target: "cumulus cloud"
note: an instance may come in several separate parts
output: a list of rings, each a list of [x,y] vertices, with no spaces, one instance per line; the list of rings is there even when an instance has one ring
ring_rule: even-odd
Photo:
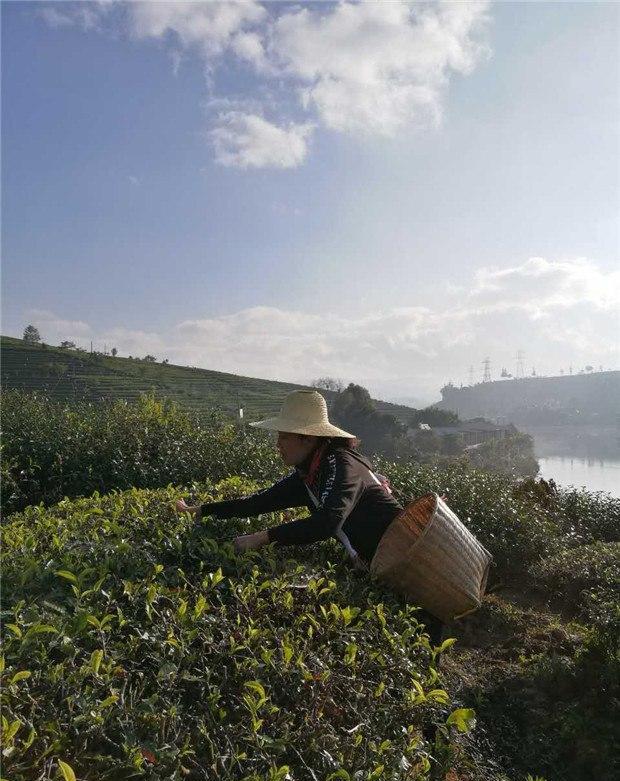
[[[593,261],[586,258],[551,260],[534,256],[518,266],[503,269],[491,268],[481,268],[476,272],[474,285],[470,294],[471,300],[486,308],[521,308],[534,317],[544,316],[558,308],[567,308],[586,303],[599,310],[609,311],[620,309],[620,271],[605,273]]]
[[[32,309],[28,309],[25,314],[29,322],[39,329],[41,333],[43,341],[52,344],[56,343],[56,340],[60,341],[65,340],[75,341],[86,338],[90,338],[92,331],[91,326],[84,321],[65,319],[48,310]]]
[[[261,168],[265,167],[284,168],[293,168],[298,166],[306,159],[308,140],[313,128],[311,124],[290,124],[284,127],[280,127],[255,114],[246,114],[235,110],[219,114],[216,125],[210,132],[217,162],[225,166],[232,166],[242,168]]]
[[[247,92],[238,102],[241,115],[213,115],[211,133],[217,162],[227,166],[288,168],[302,163],[306,156],[306,137],[314,125],[357,136],[390,136],[416,126],[437,125],[441,120],[446,91],[453,74],[467,75],[490,53],[485,39],[489,4],[486,0],[382,3],[374,2],[309,3],[304,6],[258,2],[251,0],[218,2],[69,3],[62,10],[47,4],[40,13],[52,27],[76,23],[85,28],[100,28],[112,5],[119,11],[109,16],[111,25],[137,41],[158,40],[168,46],[175,73],[183,56],[197,55],[205,67],[208,89],[212,99],[218,68],[225,68],[230,57],[248,69]],[[260,90],[272,104],[276,93],[283,99],[270,107],[274,122],[263,119],[267,105],[256,108],[256,79]],[[282,145],[279,155],[273,150],[278,142]]]
[[[319,376],[332,375],[367,385],[375,395],[418,393],[437,399],[439,388],[449,379],[466,381],[470,363],[476,366],[489,354],[495,377],[501,365],[511,367],[517,349],[526,349],[527,361],[540,372],[557,373],[562,366],[592,364],[616,367],[620,359],[619,340],[600,336],[618,332],[617,308],[610,305],[618,290],[606,297],[598,294],[617,285],[617,273],[608,273],[586,259],[552,261],[534,257],[511,269],[479,269],[473,276],[470,297],[454,291],[432,306],[402,307],[358,317],[258,306],[218,317],[198,317],[182,321],[169,332],[160,333],[119,328],[96,332],[84,322],[65,320],[49,312],[31,313],[30,321],[39,328],[45,341],[57,343],[66,338],[86,345],[92,338],[97,348],[116,346],[124,356],[151,354],[184,365],[193,365],[242,375],[306,383]],[[577,295],[576,284],[581,284],[585,295]],[[491,291],[496,300],[485,298]]]
[[[176,38],[176,43],[184,48],[197,48],[205,58],[217,57],[233,44],[237,45],[243,52],[252,53],[251,59],[257,58],[258,38],[252,42],[240,40],[242,28],[261,22],[267,15],[265,8],[252,0],[237,2],[233,0],[226,0],[226,2],[144,2],[130,3],[128,7],[130,32],[137,39],[170,37]]]
[[[469,73],[487,50],[475,37],[486,19],[486,2],[421,4],[367,2],[338,4],[327,13],[315,6],[284,14],[275,21],[269,52],[288,75],[307,84],[301,91],[304,105],[314,107],[325,125],[335,130],[356,133],[390,135],[416,120],[438,122],[441,115],[441,98],[451,72]]]

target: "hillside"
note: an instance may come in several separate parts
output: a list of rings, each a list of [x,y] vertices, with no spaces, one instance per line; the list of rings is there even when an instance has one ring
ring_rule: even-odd
[[[617,424],[620,419],[620,371],[607,371],[558,377],[535,377],[489,382],[458,388],[450,384],[441,389],[442,401],[437,404],[438,408],[455,412],[463,419],[482,417],[489,419],[504,418],[518,425]]]
[[[215,409],[235,415],[240,407],[244,408],[244,418],[251,421],[277,414],[284,397],[290,392],[308,386],[249,377],[204,369],[157,363],[151,363],[141,360],[92,354],[79,350],[70,350],[44,345],[33,345],[11,337],[1,336],[0,341],[0,371],[2,388],[44,392],[54,399],[66,401],[70,400],[135,399],[142,393],[153,392],[158,396],[172,399],[185,407],[200,412]],[[401,422],[408,424],[415,412],[412,408],[375,399],[377,410],[394,415]],[[335,393],[328,391],[322,391],[329,404]]]

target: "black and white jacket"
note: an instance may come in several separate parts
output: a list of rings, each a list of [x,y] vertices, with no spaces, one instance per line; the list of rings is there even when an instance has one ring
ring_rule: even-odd
[[[311,513],[309,517],[288,522],[268,529],[269,540],[279,545],[303,545],[333,537],[340,540],[351,557],[355,553],[369,563],[384,532],[402,508],[373,472],[370,461],[349,447],[338,446],[328,448],[324,453],[313,481],[309,486],[303,481],[312,456],[281,480],[272,486],[247,497],[228,501],[211,503],[202,506],[203,515],[211,514],[221,518],[252,516],[294,507],[307,506]]]

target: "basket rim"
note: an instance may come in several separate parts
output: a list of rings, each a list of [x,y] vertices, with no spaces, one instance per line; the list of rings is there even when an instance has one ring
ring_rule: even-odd
[[[411,505],[421,502],[429,497],[433,497],[434,501],[430,519],[422,531],[417,537],[410,547],[409,551],[413,550],[425,538],[436,519],[440,498],[439,494],[435,492],[429,492],[408,503],[403,510],[403,512]]]

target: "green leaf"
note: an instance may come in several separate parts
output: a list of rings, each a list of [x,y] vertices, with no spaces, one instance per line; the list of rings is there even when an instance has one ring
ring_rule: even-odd
[[[452,646],[456,642],[456,638],[446,638],[448,639],[444,640],[437,650],[437,653],[440,653],[446,650]]]
[[[31,627],[27,630],[26,636],[47,633],[57,633],[58,631],[56,628],[50,625],[40,624],[36,624]]]
[[[99,630],[101,629],[101,622],[93,615],[89,615],[85,618],[87,622],[92,625]]]
[[[335,781],[338,779],[343,779],[343,781],[350,781],[351,777],[349,773],[341,768],[336,771],[332,773],[327,777],[326,781]]]
[[[446,725],[453,725],[457,727],[458,731],[463,733],[468,731],[475,726],[475,710],[468,708],[461,708],[455,710],[451,713],[446,721]]]
[[[22,745],[22,750],[28,749],[33,743],[37,733],[33,726],[31,728],[29,734],[27,738]]]
[[[79,585],[79,581],[75,575],[69,571],[65,570],[60,570],[55,572],[56,575],[65,579],[68,580],[75,585]]]
[[[282,642],[282,649],[284,664],[287,665],[289,664],[294,654],[294,650],[292,646],[285,642]]]
[[[9,683],[12,684],[16,683],[22,680],[28,679],[33,674],[29,671],[17,671],[10,680]]]
[[[99,670],[103,657],[103,650],[99,649],[92,652],[90,661],[90,665],[95,675],[98,675]]]
[[[14,737],[22,725],[21,721],[15,719],[9,726],[7,722],[7,727],[2,729],[4,733],[3,740],[5,743],[9,743]]]
[[[5,668],[5,659],[3,655],[1,655],[0,658],[0,674],[2,674],[4,672]]]
[[[264,688],[260,682],[255,680],[245,682],[244,687],[258,694],[261,701],[265,702],[267,698],[266,693]]]
[[[58,764],[61,771],[65,780],[66,781],[76,781],[76,777],[74,772],[71,766],[67,763],[61,760],[58,760]]]
[[[114,694],[105,699],[99,704],[99,708],[103,709],[112,705],[117,702],[119,698],[118,695]]]
[[[23,633],[19,626],[15,625],[17,624],[6,624],[6,627],[11,630],[16,637],[21,638]]]
[[[443,704],[449,703],[450,699],[449,695],[445,690],[441,689],[433,689],[426,694],[427,698],[435,700],[436,702],[445,703]]]
[[[194,618],[199,618],[205,608],[207,604],[205,597],[201,594],[196,601],[194,609]]]

